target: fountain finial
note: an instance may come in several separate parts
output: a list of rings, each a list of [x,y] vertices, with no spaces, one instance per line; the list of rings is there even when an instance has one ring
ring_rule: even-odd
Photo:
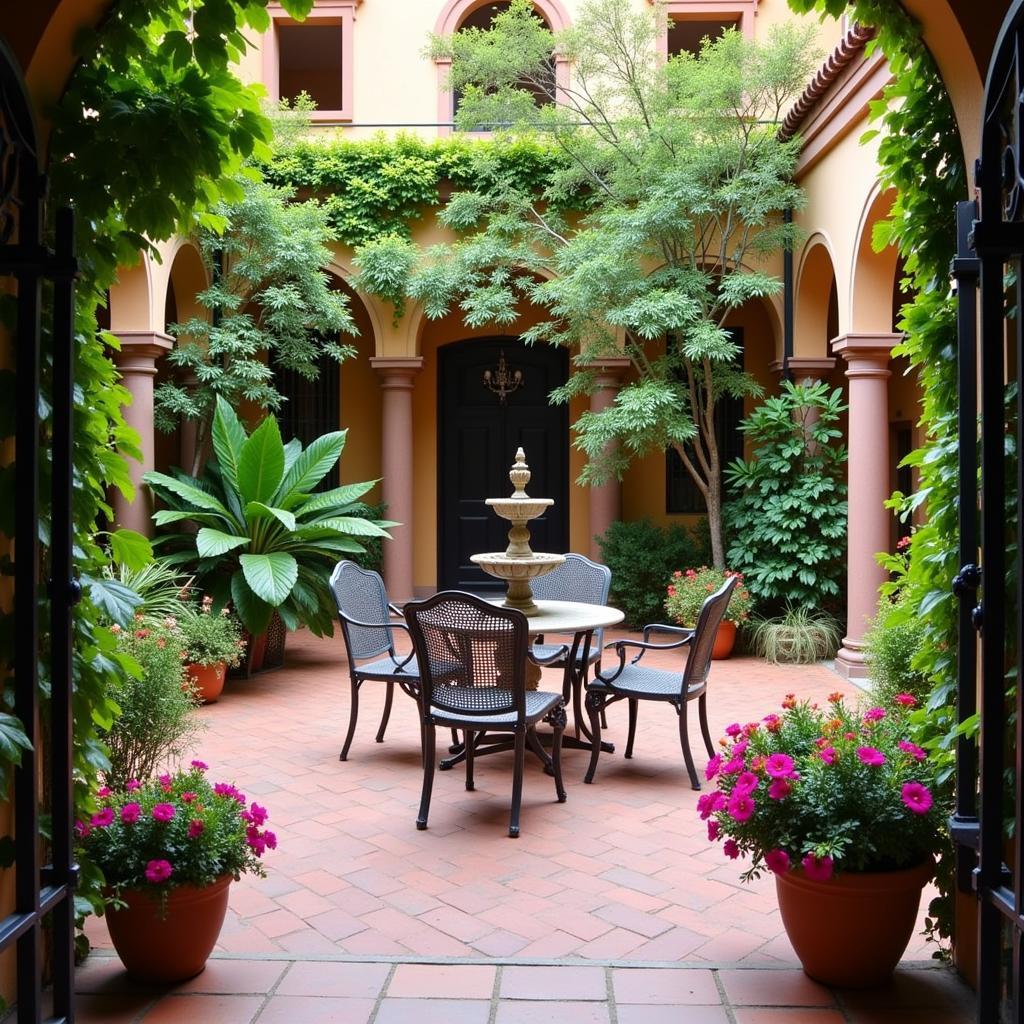
[[[514,488],[511,498],[520,499],[528,498],[525,488],[531,478],[531,471],[526,463],[524,449],[520,446],[517,450],[514,463],[509,472],[509,476]]]

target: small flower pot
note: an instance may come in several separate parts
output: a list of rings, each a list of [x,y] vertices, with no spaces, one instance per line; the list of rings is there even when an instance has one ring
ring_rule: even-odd
[[[192,664],[186,665],[186,670],[202,703],[207,704],[216,702],[221,694],[224,686],[226,674],[226,665],[223,661],[208,665]]]
[[[108,927],[114,947],[126,970],[133,978],[147,983],[172,984],[186,980],[202,972],[218,938],[226,913],[231,875],[225,875],[209,886],[199,888],[189,885],[171,887],[166,894],[166,914],[162,913],[160,896],[148,890],[125,890],[119,895],[126,905],[123,909],[108,908],[106,912]]]
[[[820,983],[841,988],[868,988],[883,985],[890,979],[911,938],[916,923],[922,890],[934,871],[932,859],[916,867],[890,872],[860,873],[844,872],[824,881],[811,881],[799,869],[775,876],[778,899],[783,925],[806,974]]]
[[[724,660],[730,657],[734,647],[737,633],[737,626],[734,621],[723,620],[719,625],[714,644],[712,654],[712,660]]]

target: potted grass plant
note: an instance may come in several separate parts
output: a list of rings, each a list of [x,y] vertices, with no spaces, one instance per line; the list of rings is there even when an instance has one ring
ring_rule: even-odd
[[[933,771],[925,751],[910,739],[910,719],[916,700],[911,694],[897,694],[886,706],[854,707],[835,692],[824,707],[788,695],[779,714],[769,714],[759,722],[729,725],[722,753],[711,758],[706,774],[717,786],[698,800],[698,811],[708,823],[708,838],[722,842],[727,857],[749,856],[751,863],[742,876],[747,881],[767,869],[774,873],[781,916],[788,935],[806,972],[818,981],[838,987],[869,987],[887,982],[910,940],[916,920],[922,888],[931,876],[944,816],[933,796]]]
[[[241,626],[228,608],[223,608],[218,615],[213,612],[213,599],[206,595],[199,606],[186,606],[176,621],[183,639],[186,658],[186,671],[191,679],[200,700],[204,703],[215,703],[223,690],[227,668],[238,666],[246,646]]]

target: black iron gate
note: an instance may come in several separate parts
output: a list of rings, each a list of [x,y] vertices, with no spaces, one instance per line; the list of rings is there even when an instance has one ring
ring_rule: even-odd
[[[14,777],[15,898],[13,912],[0,920],[0,951],[17,947],[17,1022],[73,1021],[74,889],[77,875],[72,840],[71,608],[78,594],[72,571],[71,523],[74,304],[74,220],[70,210],[57,211],[53,249],[44,244],[45,181],[40,171],[36,132],[29,98],[13,55],[0,38],[0,290],[16,294],[15,327],[7,331],[16,368],[14,595],[14,652],[3,652],[13,671],[14,711],[32,743]],[[40,545],[40,441],[45,428],[52,484],[45,496],[51,540],[45,552]],[[44,428],[40,415],[44,365],[41,336],[44,323],[52,340],[45,398],[53,413]],[[49,918],[49,968],[53,996],[44,1009],[44,921]],[[44,705],[40,700],[40,666],[51,693]]]
[[[986,80],[980,159],[975,169],[980,201],[959,204],[959,249],[954,265],[959,301],[960,500],[961,568],[953,587],[961,600],[958,660],[959,720],[980,713],[978,744],[960,739],[957,754],[957,804],[953,824],[961,889],[972,886],[979,900],[978,1019],[986,1024],[1024,1023],[1024,842],[1019,841],[1024,813],[1024,791],[1019,783],[1024,765],[1024,702],[1020,692],[1022,580],[1019,523],[1024,463],[1018,456],[1022,407],[1019,379],[1024,353],[1024,165],[1024,0],[1015,0],[1001,30]],[[978,425],[980,421],[980,492],[978,485]]]

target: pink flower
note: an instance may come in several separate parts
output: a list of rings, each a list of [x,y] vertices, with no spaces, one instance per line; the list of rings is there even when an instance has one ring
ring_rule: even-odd
[[[774,779],[769,786],[768,791],[769,798],[773,800],[781,800],[788,796],[792,791],[792,787],[786,779]]]
[[[778,732],[781,728],[782,723],[778,715],[774,714],[768,714],[763,720],[768,731],[773,733]]]
[[[173,804],[165,803],[161,803],[154,806],[152,812],[152,817],[156,820],[162,822],[168,822],[174,818],[176,810]]]
[[[745,765],[743,758],[734,756],[720,768],[723,775],[734,774],[741,771]]]
[[[738,723],[732,723],[726,727],[725,731],[726,735],[734,738],[740,735],[742,730]]]
[[[145,870],[145,876],[148,881],[154,884],[158,884],[168,879],[171,875],[173,870],[172,865],[166,860],[158,859],[148,861]]]
[[[765,853],[764,860],[767,867],[775,874],[783,874],[789,871],[791,864],[789,855],[783,849],[774,849]]]
[[[902,788],[902,800],[906,807],[916,814],[923,815],[929,811],[933,804],[933,798],[928,788],[915,780],[904,784]]]
[[[721,755],[717,754],[710,758],[706,770],[706,779],[709,780],[713,779],[720,769],[722,764],[722,759]]]
[[[737,859],[740,855],[740,851],[737,843],[732,839],[727,839],[723,845],[723,851],[728,858],[733,859]]]
[[[752,793],[758,786],[760,781],[757,775],[750,771],[744,771],[737,777],[734,788],[734,792],[742,791],[748,793]]]
[[[266,841],[264,837],[255,826],[249,826],[246,831],[246,836],[247,842],[250,847],[257,856],[262,856],[266,848]]]
[[[720,832],[720,826],[717,820],[711,820],[707,822],[708,841],[715,841],[719,838]]]
[[[883,753],[876,748],[868,747],[858,747],[856,753],[860,761],[866,765],[871,766],[882,766],[885,762],[885,757]]]
[[[818,752],[818,756],[826,765],[830,765],[834,764],[837,754],[835,748],[831,746],[821,748]]]
[[[261,826],[266,822],[268,815],[266,809],[254,802],[250,806],[249,812],[251,823],[257,826]]]
[[[114,810],[110,807],[106,807],[92,816],[90,823],[91,828],[104,828],[110,825],[114,819]]]
[[[749,820],[753,815],[756,808],[755,804],[749,792],[745,791],[734,791],[728,803],[728,812],[737,822],[744,822]]]
[[[204,772],[208,770],[208,765],[204,762],[200,760],[196,759],[190,762],[191,767],[199,771]]]
[[[187,834],[189,839],[195,839],[203,833],[205,827],[203,821],[194,818],[189,825]]]
[[[197,798],[197,794],[191,791],[187,791],[180,794],[180,799],[185,803],[189,803],[193,802]]]
[[[911,707],[915,706],[917,702],[915,697],[908,693],[899,693],[894,696],[894,702],[906,707]]]
[[[732,755],[735,757],[742,757],[749,746],[749,741],[745,739],[735,743],[732,749]]]
[[[909,741],[904,740],[898,743],[899,749],[907,753],[917,761],[924,761],[928,755],[924,749]]]
[[[269,830],[265,830],[263,834],[263,838],[267,848],[272,849],[272,850],[277,848],[277,841],[276,834]]]
[[[217,795],[230,797],[242,804],[246,803],[246,798],[233,784],[223,783],[216,783],[214,787],[214,791]]]
[[[73,831],[76,837],[80,839],[84,839],[89,835],[91,831],[90,827],[80,820],[76,820]]]
[[[702,820],[707,820],[711,815],[725,806],[726,800],[724,796],[721,792],[717,790],[711,793],[702,794],[698,799],[697,804],[697,809]]]
[[[129,779],[126,783],[125,788],[127,792],[132,792],[137,790],[141,788],[141,784],[138,780],[134,779]]]
[[[129,802],[124,805],[121,810],[121,819],[124,824],[132,824],[139,820],[141,812],[141,807],[139,803],[135,802]]]
[[[810,880],[817,881],[827,881],[833,876],[833,859],[828,856],[819,858],[812,854],[807,854],[801,861],[805,876]]]
[[[164,792],[169,792],[172,787],[172,776],[168,773],[164,773],[158,777],[158,781],[161,788]]]
[[[794,767],[794,763],[792,757],[784,753],[778,752],[770,755],[765,762],[765,770],[768,775],[774,778],[785,778],[792,775]]]
[[[863,716],[864,721],[869,723],[879,721],[885,718],[886,713],[884,709],[880,707],[873,707],[866,711]]]
[[[109,796],[112,792],[109,786],[104,785],[100,787],[97,791],[97,796],[100,798],[104,798]]]

